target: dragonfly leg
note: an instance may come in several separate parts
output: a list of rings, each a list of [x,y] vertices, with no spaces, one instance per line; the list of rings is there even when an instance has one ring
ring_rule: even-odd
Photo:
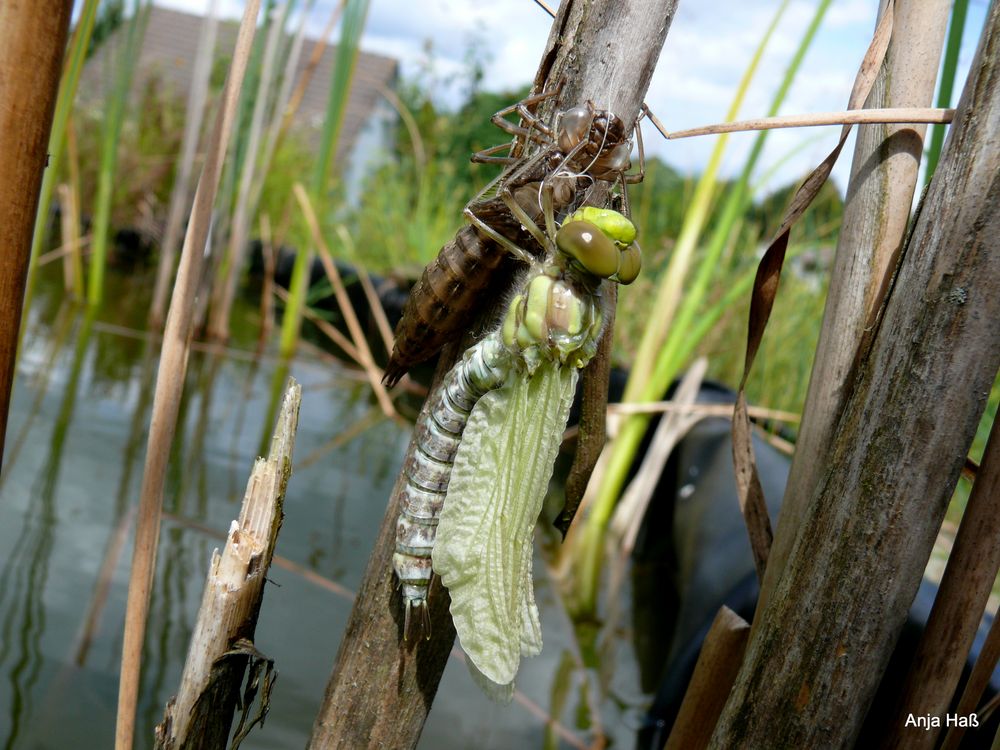
[[[638,171],[631,174],[620,174],[619,178],[621,186],[622,198],[622,213],[627,216],[631,216],[630,208],[627,190],[627,185],[640,183],[644,180],[645,172],[645,161],[643,141],[641,132],[640,123],[644,113],[641,112],[635,123],[634,132],[636,137],[638,152]]]
[[[510,189],[506,187],[501,190],[500,197],[513,215],[521,224],[543,248],[547,246],[547,239],[545,235],[534,220],[516,199]],[[544,183],[538,188],[544,192]]]
[[[492,163],[511,164],[519,162],[519,158],[508,155],[515,148],[513,143],[499,144],[477,152],[471,156],[471,161],[475,163]],[[495,156],[493,155],[505,149],[509,150],[507,156]]]
[[[528,252],[495,230],[479,218],[470,208],[466,207],[464,214],[469,223],[480,232],[499,244],[520,260],[529,265],[535,261],[534,257]]]
[[[630,184],[635,184],[640,183],[644,180],[645,172],[645,161],[643,141],[640,125],[644,112],[641,112],[635,123],[634,130],[638,151],[638,171],[635,173],[622,175],[623,182]]]
[[[537,117],[534,111],[538,104],[557,95],[561,92],[563,83],[561,80],[555,88],[536,94],[530,95],[524,99],[497,112],[491,118],[491,122],[500,129],[516,137],[517,141],[512,145],[511,156],[520,157],[528,140],[543,146],[550,146],[555,138],[551,129]],[[517,113],[526,125],[513,123],[505,119],[507,115]]]
[[[623,208],[622,213],[627,216],[631,216],[627,190],[627,185],[640,183],[644,180],[645,174],[645,160],[643,140],[641,131],[640,122],[645,113],[644,109],[639,115],[634,126],[634,131],[636,139],[638,151],[638,171],[631,174],[620,174],[620,180],[622,191],[622,204]]]

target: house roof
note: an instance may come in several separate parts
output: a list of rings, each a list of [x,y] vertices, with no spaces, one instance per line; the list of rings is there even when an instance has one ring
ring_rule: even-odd
[[[150,10],[133,82],[133,91],[141,91],[152,76],[182,100],[186,101],[193,74],[193,67],[205,18],[153,5]],[[361,51],[358,56],[338,146],[339,154],[349,153],[356,137],[379,103],[381,87],[394,88],[399,64],[394,59]],[[293,123],[309,141],[315,138],[324,120],[337,47],[324,44],[323,55],[308,85]],[[87,63],[81,77],[80,97],[101,100],[104,91],[110,88],[113,75],[107,61],[126,34],[124,24],[98,49]],[[238,28],[237,21],[219,21],[215,50],[215,63],[228,62],[234,49]],[[306,67],[315,40],[307,37],[298,65],[298,75]],[[278,76],[284,69],[279,67]]]

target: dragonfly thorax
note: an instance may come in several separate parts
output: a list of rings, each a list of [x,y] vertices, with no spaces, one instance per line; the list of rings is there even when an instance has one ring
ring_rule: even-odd
[[[502,328],[502,339],[505,346],[519,354],[530,373],[540,361],[557,359],[561,364],[579,368],[585,366],[594,355],[603,323],[602,299],[586,281],[560,271],[558,266],[549,265],[537,272],[528,282],[523,293],[516,295],[510,303]]]

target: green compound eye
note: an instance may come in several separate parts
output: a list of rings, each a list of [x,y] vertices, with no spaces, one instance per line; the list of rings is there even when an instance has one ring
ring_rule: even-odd
[[[619,258],[620,252],[612,240],[595,225],[588,221],[578,220],[566,223],[558,230],[556,237],[556,244],[563,253],[575,259],[588,271],[598,277],[609,278],[619,271]]]
[[[633,243],[627,249],[622,252],[620,264],[617,275],[618,282],[625,285],[632,283],[637,277],[641,269],[641,251],[637,243]]]
[[[637,231],[631,221],[619,212],[609,209],[586,206],[577,210],[567,219],[565,223],[583,220],[592,223],[611,239],[622,246],[627,246],[635,240]]]

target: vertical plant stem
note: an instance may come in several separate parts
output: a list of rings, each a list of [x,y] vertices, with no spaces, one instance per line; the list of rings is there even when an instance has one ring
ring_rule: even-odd
[[[758,605],[758,617],[777,582],[794,543],[799,524],[823,471],[833,432],[854,386],[852,370],[866,330],[871,330],[887,284],[894,271],[902,246],[916,184],[925,125],[873,125],[859,127],[849,188],[825,310],[804,409],[803,419]],[[867,107],[926,106],[932,100],[949,0],[928,0],[924,2],[902,4],[895,10],[893,34],[882,68],[866,103]]]
[[[61,237],[65,251],[62,258],[64,289],[67,296],[73,296],[75,287],[81,282],[75,274],[72,259],[78,255],[80,241],[78,229],[79,225],[75,220],[77,213],[75,197],[71,188],[68,184],[60,184],[57,190],[60,205],[61,231]]]
[[[269,94],[274,76],[279,41],[283,33],[291,2],[285,2],[277,18],[273,19],[267,36],[247,141],[247,145],[239,181],[238,191],[226,254],[214,283],[211,298],[212,307],[208,327],[208,334],[213,338],[224,341],[229,338],[229,316],[249,237],[250,222],[256,207],[250,203],[251,191],[259,158],[260,144]]]
[[[260,231],[264,272],[261,294],[261,303],[260,307],[261,325],[258,343],[258,352],[261,353],[269,340],[273,326],[274,304],[274,279],[276,251],[269,217],[264,213],[260,218]]]
[[[938,89],[937,108],[951,107],[954,85],[969,4],[968,0],[955,0],[952,9]],[[926,162],[924,182],[929,183],[936,169],[947,127],[943,125],[934,125],[931,130],[931,140],[926,155]]]
[[[90,272],[88,278],[88,304],[99,305],[103,297],[103,286],[110,226],[110,216],[118,157],[118,143],[125,114],[134,68],[133,61],[145,32],[145,22],[148,17],[148,2],[143,5],[142,0],[134,0],[124,47],[118,49],[114,60],[117,73],[116,84],[106,101],[96,203],[93,217]]]
[[[59,86],[48,144],[48,168],[45,172],[38,201],[30,254],[31,259],[24,296],[24,309],[29,309],[33,293],[37,262],[46,238],[51,201],[58,179],[66,128],[71,114],[81,72],[91,38],[99,0],[86,0],[81,10],[67,53],[67,60]]]
[[[71,292],[75,299],[82,301],[85,295],[84,286],[84,280],[82,224],[80,205],[80,188],[79,157],[75,123],[71,121],[68,125],[66,135],[66,142],[68,155],[69,189],[73,212],[71,230],[73,242],[69,250],[70,262],[73,284]]]
[[[185,379],[196,293],[200,280],[205,245],[210,227],[212,209],[253,40],[260,0],[248,0],[240,27],[233,59],[196,193],[165,329],[146,455],[126,611],[116,730],[116,750],[130,750],[133,744],[135,713],[138,696],[142,648],[154,571],[165,476]]]
[[[72,6],[72,2],[0,3],[0,167],[0,267],[0,340],[0,463],[2,459],[15,366],[33,232],[39,205],[39,192],[46,166],[46,147],[49,142]]]
[[[344,11],[340,40],[333,72],[326,116],[315,168],[310,185],[310,191],[313,203],[319,208],[321,217],[326,203],[326,190],[348,100],[351,83],[359,49],[358,45],[369,5],[368,0],[348,0]],[[281,356],[290,356],[293,352],[298,338],[313,252],[311,248],[298,250],[293,268],[289,291],[289,303],[286,307],[283,321],[280,346]]]
[[[202,24],[198,47],[192,71],[192,80],[185,112],[185,124],[180,154],[169,205],[167,225],[161,246],[150,316],[150,326],[159,329],[163,324],[181,229],[187,212],[194,161],[203,121],[214,52],[218,22],[217,11],[219,0],[209,0],[206,16]]]

